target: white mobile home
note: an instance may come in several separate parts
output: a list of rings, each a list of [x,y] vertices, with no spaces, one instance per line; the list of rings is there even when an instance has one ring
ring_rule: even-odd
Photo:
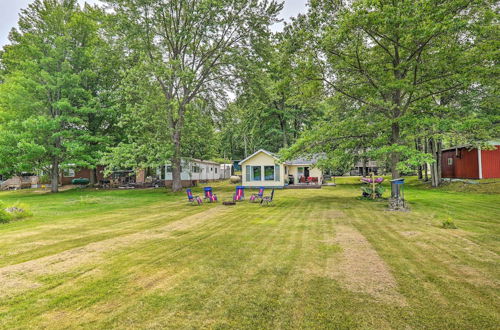
[[[209,182],[221,179],[220,163],[207,160],[191,159],[186,159],[181,162],[181,179],[182,185],[188,187],[196,184],[199,182]],[[170,186],[172,183],[172,166],[168,164],[157,169],[157,175],[160,180],[165,181],[165,186]]]

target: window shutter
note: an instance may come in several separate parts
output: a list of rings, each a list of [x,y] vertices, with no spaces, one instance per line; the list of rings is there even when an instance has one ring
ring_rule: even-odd
[[[275,173],[274,172],[275,181],[280,181],[280,167],[279,165],[275,165],[275,169],[274,171]]]
[[[252,166],[248,165],[246,167],[246,181],[249,182],[251,181],[251,167]]]

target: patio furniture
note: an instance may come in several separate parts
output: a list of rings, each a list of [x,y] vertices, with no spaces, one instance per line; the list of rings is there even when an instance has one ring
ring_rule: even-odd
[[[264,205],[269,206],[273,202],[274,192],[275,191],[273,188],[270,196],[266,196],[262,198],[261,202],[260,203],[262,207]]]
[[[189,202],[193,204],[191,205],[201,205],[203,201],[202,200],[199,196],[193,196],[192,191],[189,187],[187,190],[186,190]]]
[[[217,202],[217,198],[216,194],[213,194],[212,187],[205,187],[204,190],[205,195],[204,199],[209,201],[210,203],[215,202]]]
[[[260,191],[256,194],[252,194],[249,200],[251,202],[255,202],[260,199],[261,200],[262,200],[265,188],[266,187],[260,187],[259,190]]]
[[[233,196],[233,201],[241,201],[245,199],[244,192],[244,186],[236,186],[236,192]]]

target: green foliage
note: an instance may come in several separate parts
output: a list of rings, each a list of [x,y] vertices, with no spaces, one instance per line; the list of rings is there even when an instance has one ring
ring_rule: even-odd
[[[33,215],[28,205],[20,202],[16,202],[11,205],[6,204],[0,201],[0,223],[7,223],[14,220],[19,220],[27,217],[31,217]]]
[[[362,193],[363,191],[363,196],[368,197],[368,196],[372,196],[373,192],[373,189],[372,184],[371,184],[366,183],[361,186]],[[386,189],[382,184],[376,184],[375,187],[375,196],[378,198],[382,197],[382,196]]]
[[[172,164],[173,190],[180,190],[180,162],[186,152],[192,157],[214,154],[206,137],[214,134],[212,129],[207,130],[206,119],[197,118],[196,111],[202,111],[201,116],[209,116],[208,110],[227,97],[224,87],[233,85],[232,77],[238,59],[254,55],[252,47],[248,47],[251,40],[259,39],[261,35],[268,33],[268,26],[273,22],[282,6],[275,1],[247,0],[226,1],[198,0],[180,1],[107,0],[114,14],[113,19],[119,45],[128,51],[124,56],[135,63],[126,74],[123,95],[127,106],[126,117],[120,122],[123,128],[127,124],[134,129],[127,132],[126,140],[116,152],[129,149],[152,150],[141,161],[149,165],[170,159]],[[209,145],[205,150],[198,150],[201,145]],[[138,84],[129,84],[134,80]],[[150,158],[150,153],[157,154]]]
[[[311,127],[320,116],[320,109],[317,105],[323,94],[323,89],[318,68],[313,63],[313,57],[308,48],[304,47],[307,37],[300,31],[306,23],[302,20],[298,20],[291,25],[286,27],[284,31],[259,40],[260,42],[256,47],[259,59],[249,58],[243,61],[240,68],[241,74],[245,78],[237,90],[237,97],[224,114],[221,123],[221,138],[220,153],[230,155],[234,159],[240,159],[261,148],[276,152],[281,148],[286,147],[295,142],[302,131]]]
[[[493,55],[492,44],[499,44],[492,35],[495,18],[492,1],[430,1],[366,1],[349,3],[313,1],[308,17],[309,24],[314,30],[308,45],[317,53],[316,62],[322,69],[322,78],[332,96],[323,102],[328,111],[323,120],[303,135],[285,156],[325,151],[332,167],[340,169],[364,157],[388,164],[394,176],[424,162],[434,162],[433,157],[414,147],[414,139],[433,137],[454,142],[485,140],[498,133],[494,123],[499,120],[491,113],[499,111],[478,106],[482,104],[492,105],[498,85],[494,80],[481,78],[496,72],[493,63],[485,60]],[[479,55],[478,49],[487,49],[487,55]],[[474,33],[481,38],[473,38]]]
[[[447,229],[456,229],[458,228],[455,223],[453,219],[449,218],[442,222],[442,228]]]
[[[0,88],[0,173],[9,175],[23,171],[52,170],[53,191],[57,191],[57,178],[60,164],[67,163],[88,167],[95,167],[102,151],[111,140],[110,135],[113,131],[116,112],[110,95],[116,83],[112,81],[116,78],[115,57],[108,51],[107,44],[101,38],[100,21],[103,16],[101,11],[87,6],[83,9],[74,1],[64,1],[60,0],[48,1],[36,0],[23,10],[20,16],[18,29],[13,29],[10,36],[12,44],[5,47],[1,55],[3,83]]]
[[[7,223],[11,221],[11,216],[4,208],[3,204],[0,203],[0,223]]]

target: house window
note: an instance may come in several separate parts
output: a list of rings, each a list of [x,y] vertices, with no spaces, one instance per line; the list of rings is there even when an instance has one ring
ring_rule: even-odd
[[[197,165],[193,165],[192,168],[192,172],[195,173],[200,173],[201,171],[199,166]]]
[[[75,177],[75,170],[73,169],[64,169],[63,172],[64,177]]]
[[[266,181],[274,181],[274,165],[272,166],[264,166],[264,177]]]
[[[217,174],[217,168],[215,168],[215,174]]]
[[[172,166],[168,165],[167,167],[166,165],[166,172],[168,173],[172,173]]]
[[[453,165],[453,158],[448,158],[448,165]]]
[[[166,166],[161,166],[160,169],[160,180],[165,180],[166,178],[166,174],[165,172],[167,167],[167,171],[168,171],[168,165],[166,168]]]
[[[251,171],[252,177],[251,175],[252,181],[261,181],[261,166],[251,166]]]

